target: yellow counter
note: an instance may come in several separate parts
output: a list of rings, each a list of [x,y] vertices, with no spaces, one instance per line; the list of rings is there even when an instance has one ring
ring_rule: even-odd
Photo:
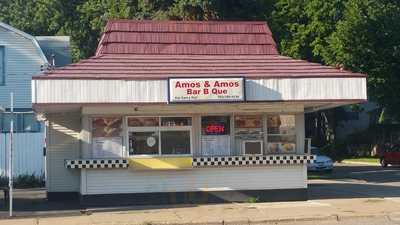
[[[129,161],[129,167],[134,169],[141,170],[168,170],[185,169],[192,168],[192,161],[193,161],[192,157],[157,157],[153,158],[130,158]]]

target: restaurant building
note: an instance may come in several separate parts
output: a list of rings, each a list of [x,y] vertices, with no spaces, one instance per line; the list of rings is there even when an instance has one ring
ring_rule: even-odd
[[[306,200],[307,196],[307,163],[314,159],[308,152],[309,144],[305,140],[304,114],[309,112],[367,101],[365,75],[279,55],[270,30],[265,22],[197,22],[112,20],[107,23],[95,56],[33,78],[32,84],[33,108],[46,121],[47,133],[47,187],[49,200],[77,197],[85,204],[140,204],[197,202]]]

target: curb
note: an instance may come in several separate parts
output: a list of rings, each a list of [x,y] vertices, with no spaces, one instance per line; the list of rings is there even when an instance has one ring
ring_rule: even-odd
[[[293,218],[277,219],[255,220],[257,221],[247,220],[227,221],[221,220],[223,221],[203,222],[185,222],[179,223],[161,222],[163,223],[147,221],[142,223],[136,224],[131,225],[145,225],[149,224],[154,225],[233,225],[244,224],[248,225],[271,224],[298,222],[321,221],[340,221],[353,219],[368,218],[375,218],[384,217],[391,220],[391,215],[386,214],[378,215],[364,215],[342,216],[338,215],[334,214],[334,215],[318,217]],[[126,224],[125,222],[121,224]]]

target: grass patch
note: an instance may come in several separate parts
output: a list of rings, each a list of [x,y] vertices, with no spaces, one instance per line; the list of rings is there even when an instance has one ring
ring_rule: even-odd
[[[39,176],[33,175],[35,174],[30,175],[26,174],[27,175],[20,175],[14,178],[13,183],[14,188],[29,188],[44,187],[45,185],[44,175]],[[1,177],[0,178],[0,186],[8,186],[8,178],[3,176]]]
[[[322,179],[333,179],[332,173],[316,172],[308,172],[308,178],[309,180]]]
[[[354,157],[350,158],[346,158],[341,161],[345,163],[346,161],[349,162],[354,162],[369,163],[378,164],[379,162],[379,158],[373,157]]]

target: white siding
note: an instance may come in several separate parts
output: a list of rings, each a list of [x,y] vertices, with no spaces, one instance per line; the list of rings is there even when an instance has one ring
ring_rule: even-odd
[[[43,154],[44,138],[44,133],[17,133],[13,135],[14,140],[13,157],[13,172],[14,176],[23,175],[32,175],[39,176],[44,175],[44,158]],[[8,158],[10,135],[9,133],[2,133],[0,136],[0,176],[6,176],[8,169]]]
[[[247,90],[246,95],[248,99],[259,101],[290,100],[336,100],[367,99],[366,84],[366,78],[298,78],[294,79],[269,79],[247,80]]]
[[[65,159],[75,159],[80,158],[80,133],[81,129],[80,116],[79,114],[70,113],[68,114],[53,114],[47,115],[49,122],[47,130],[47,155],[46,160],[47,166],[48,192],[79,192],[80,174],[78,170],[69,170],[65,168]]]
[[[202,191],[233,190],[281,189],[302,188],[307,188],[306,175],[306,169],[305,165],[288,165],[286,166],[245,167],[213,168],[208,168],[173,171],[136,171],[129,169],[101,170],[93,170],[87,169],[82,172],[82,176],[86,176],[85,182],[82,182],[81,193],[92,194],[133,193],[168,192]]]
[[[33,103],[163,103],[167,102],[168,93],[167,86],[167,80],[32,80]],[[366,78],[299,78],[297,79],[268,79],[246,80],[246,97],[248,101],[269,101],[324,100],[354,100],[367,99],[366,92]]]
[[[5,46],[5,86],[0,86],[0,104],[7,108],[10,103],[9,97],[11,91],[13,91],[15,102],[14,107],[19,108],[31,108],[31,79],[32,75],[39,75],[41,68],[41,66],[47,63],[41,55],[44,54],[37,47],[33,41],[17,33],[11,31],[0,26],[0,46]]]

